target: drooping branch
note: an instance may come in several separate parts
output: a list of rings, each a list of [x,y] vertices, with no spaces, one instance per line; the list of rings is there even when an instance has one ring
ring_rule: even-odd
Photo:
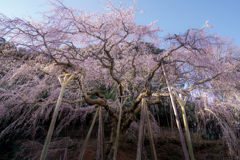
[[[77,100],[71,101],[64,99],[63,98],[61,102],[70,103],[68,104],[82,103],[87,102],[84,100]],[[58,102],[56,101],[52,101],[54,102],[50,102],[49,104],[54,104]],[[41,102],[40,101],[40,103],[41,103]]]
[[[91,95],[95,94],[99,97],[102,98],[106,98],[105,95],[101,94],[99,90],[93,90],[95,91],[87,92],[87,95]]]
[[[168,51],[167,52],[163,57],[162,56],[160,60],[156,60],[158,59],[154,60],[156,62],[160,62],[164,60],[166,58],[170,56],[173,52],[178,50],[179,49],[185,45],[183,44],[182,44],[177,47]]]
[[[186,89],[182,89],[182,91],[187,92],[191,91],[195,89],[195,85],[196,87],[198,85],[212,80],[224,72],[218,72],[218,73],[209,78],[207,78],[200,80],[196,82],[195,82],[187,88]]]

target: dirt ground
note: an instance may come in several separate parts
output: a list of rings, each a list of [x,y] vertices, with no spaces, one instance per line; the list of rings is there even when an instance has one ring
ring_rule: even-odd
[[[220,140],[203,140],[200,135],[192,133],[191,135],[194,152],[195,160],[224,160],[239,159],[236,157],[229,157],[227,145]],[[157,155],[158,160],[183,160],[184,158],[183,149],[182,151],[181,142],[178,133],[179,132],[165,131],[159,134],[157,140],[155,138],[155,144]],[[118,153],[118,160],[136,160],[137,143],[127,140],[129,141],[122,141],[119,146]],[[84,160],[94,160],[96,157],[96,144],[97,140],[91,139],[92,142],[87,149],[87,151],[84,156]],[[149,142],[147,136],[144,143],[144,151],[145,159],[151,160],[151,150]]]
[[[220,140],[203,140],[199,134],[195,133],[191,133],[192,145],[193,145],[195,160],[233,160],[238,159],[237,156],[233,157],[228,157],[228,149],[227,145]],[[179,132],[165,131],[158,134],[156,139],[155,137],[155,144],[157,155],[158,160],[183,160],[184,156],[181,145],[181,142],[178,133]],[[63,149],[56,152],[51,152],[48,156],[48,160],[77,160],[80,152],[80,149],[85,137],[78,132],[72,131],[74,132],[68,132],[67,135],[65,133],[64,137],[67,136],[71,138],[71,145],[69,142],[67,149]],[[118,154],[118,160],[135,160],[136,158],[137,145],[136,140],[125,139],[119,143]],[[93,133],[88,143],[84,156],[83,160],[96,160],[97,144],[97,137],[96,133]],[[146,136],[144,144],[144,149],[143,153],[145,156],[145,160],[151,160],[151,150],[148,139]],[[60,143],[59,144],[49,148],[53,151],[58,149],[58,147],[62,147]],[[31,155],[38,155],[42,150],[36,151],[31,151]],[[26,158],[26,153],[23,157],[19,156],[19,160],[27,160],[30,158]],[[105,142],[109,141],[109,139],[105,138]],[[67,144],[61,144],[64,146]]]

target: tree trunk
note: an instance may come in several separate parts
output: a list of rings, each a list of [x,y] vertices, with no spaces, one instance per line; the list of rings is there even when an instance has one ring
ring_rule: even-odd
[[[163,108],[166,118],[167,124],[167,126],[169,129],[170,127],[168,116],[166,109],[166,105],[164,103]]]

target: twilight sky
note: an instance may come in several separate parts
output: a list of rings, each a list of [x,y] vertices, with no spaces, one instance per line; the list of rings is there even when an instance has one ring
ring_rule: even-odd
[[[136,23],[138,24],[145,25],[150,23],[156,21],[160,28],[163,31],[160,36],[164,36],[168,33],[172,33],[177,34],[180,32],[185,32],[189,28],[200,28],[204,25],[207,20],[209,20],[209,24],[215,27],[209,31],[212,33],[219,33],[220,37],[234,38],[234,44],[237,44],[240,48],[240,0],[137,0],[137,4],[136,7],[140,10],[142,10],[146,13],[140,14],[141,13],[136,14]],[[35,19],[40,19],[41,16],[38,12],[46,11],[51,8],[46,6],[47,0],[2,0],[0,3],[0,13],[2,13],[9,17],[14,17],[14,16],[22,18],[23,17],[27,18],[28,15],[32,16],[34,20]],[[82,9],[88,11],[96,11],[103,10],[100,4],[103,1],[99,0],[63,0],[63,2],[66,6],[70,6],[79,9],[82,5]],[[115,4],[119,4],[121,0],[111,0]],[[134,2],[129,0],[123,0],[123,2]]]

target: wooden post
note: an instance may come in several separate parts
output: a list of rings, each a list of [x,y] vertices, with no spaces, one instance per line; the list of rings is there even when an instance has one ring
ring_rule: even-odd
[[[100,110],[99,108],[99,122],[98,133],[98,137],[97,152],[97,160],[104,160],[104,141],[103,143],[104,139],[104,128],[103,123],[102,110],[102,106],[99,106]]]
[[[177,109],[175,103],[174,104],[174,99],[171,88],[169,83],[167,73],[166,75],[165,69],[163,63],[163,62],[161,63],[163,72],[165,77],[169,92],[171,101],[172,102],[172,106],[174,111],[175,116],[177,125],[179,132],[182,146],[185,158],[185,160],[190,160],[189,158],[189,154],[187,148],[184,136],[181,125],[178,113],[177,114]]]
[[[60,80],[61,88],[60,92],[57,102],[53,115],[51,122],[46,139],[44,145],[40,159],[41,160],[46,160],[48,150],[51,139],[55,125],[58,114],[58,113],[61,103],[63,95],[64,92],[66,87],[71,80],[75,77],[76,73],[72,74],[66,74],[58,76],[59,82]],[[64,77],[64,80],[60,79],[63,77]]]
[[[90,128],[88,132],[87,136],[82,147],[80,151],[80,155],[78,159],[78,160],[82,160],[85,152],[86,146],[87,148],[87,143],[89,139],[93,128],[98,115],[99,109],[99,107],[98,107],[95,113],[95,115]]]
[[[114,151],[114,155],[113,160],[117,160],[117,153],[119,141],[120,129],[121,124],[121,120],[122,112],[121,114],[122,110],[122,107],[120,106],[119,116],[117,130],[117,134],[115,144]]]
[[[174,132],[174,136],[175,134],[174,126],[173,122],[174,124],[173,110],[172,104],[170,102],[169,108],[170,106],[169,111],[170,109],[170,115],[171,127],[171,131]]]
[[[143,101],[145,116],[145,117],[147,124],[148,131],[150,144],[151,148],[152,159],[155,160],[157,160],[157,156],[155,147],[154,143],[153,136],[151,128],[150,120],[149,119],[149,115],[147,107],[146,100],[144,97],[142,101]]]
[[[143,128],[143,136],[142,134],[143,139],[142,146],[142,150],[141,159],[144,160],[146,155],[145,155],[143,151],[144,147],[145,136],[146,132],[146,115],[144,115],[144,119]],[[144,107],[146,103],[146,99],[144,97],[145,102],[141,103],[143,104],[143,108]],[[144,112],[145,114],[145,109]]]
[[[145,101],[142,100],[141,109],[141,115],[139,127],[138,141],[137,152],[137,156],[136,160],[141,160],[142,158],[143,147],[144,139],[144,128],[145,120],[144,109],[144,105]]]
[[[184,100],[183,101],[182,95],[181,93],[179,97],[177,93],[174,89],[174,91],[175,95],[179,104],[180,104],[182,111],[183,120],[185,129],[185,135],[187,142],[188,149],[190,157],[191,160],[194,160],[194,155],[192,146],[190,134],[188,125],[187,118],[184,106],[185,106],[187,101],[187,97],[186,96]]]
[[[102,160],[106,159],[105,158],[104,142],[104,128],[103,113],[103,108],[101,105],[101,113],[100,111],[101,115],[100,114],[101,118],[101,124],[102,122],[101,127],[101,156]]]
[[[114,153],[113,160],[117,160],[117,152],[119,143],[119,139],[121,127],[122,110],[122,108],[125,103],[127,99],[127,97],[124,101],[123,103],[122,101],[124,97],[125,96],[119,96],[119,100],[121,100],[121,105],[118,100],[119,108],[119,116],[117,130],[117,134],[115,142]]]

